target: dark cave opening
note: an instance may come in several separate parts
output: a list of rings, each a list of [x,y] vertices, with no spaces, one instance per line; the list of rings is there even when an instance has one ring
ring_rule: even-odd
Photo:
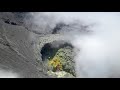
[[[75,66],[74,68],[75,63],[73,59],[74,58],[74,54],[75,54],[73,50],[74,48],[70,43],[62,41],[53,41],[55,42],[48,43],[44,45],[41,51],[42,58],[42,62],[43,60],[45,67],[46,65],[46,68],[48,71],[51,70],[54,72],[57,72],[53,70],[54,69],[49,68],[48,63],[52,60],[59,60],[59,58],[55,59],[52,58],[55,58],[56,54],[62,58],[60,59],[62,63],[62,71],[64,71],[70,74],[74,77],[76,76],[75,71]]]
[[[51,47],[50,43],[46,43],[48,44],[45,44],[41,51],[42,57],[42,61],[44,61],[50,57],[53,57],[57,51],[58,49],[59,48],[55,48]]]
[[[58,50],[61,48],[67,47],[67,46],[72,48],[74,47],[70,44],[66,42],[60,41],[56,41],[54,42],[45,44],[42,49],[41,52],[42,57],[42,61],[44,61],[50,57],[51,58],[53,58]],[[55,47],[54,45],[58,44],[58,42],[62,42],[64,43],[59,43],[59,46]],[[53,45],[53,43],[54,43],[54,44]]]

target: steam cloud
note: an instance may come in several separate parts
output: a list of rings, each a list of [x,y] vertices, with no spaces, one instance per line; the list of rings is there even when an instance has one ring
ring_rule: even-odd
[[[88,25],[94,25],[88,28],[93,31],[92,34],[83,34],[83,35],[77,32],[73,32],[72,36],[70,35],[69,39],[73,46],[75,47],[76,53],[77,54],[75,58],[76,65],[76,69],[77,77],[86,78],[100,78],[115,77],[119,77],[120,75],[120,13],[112,12],[75,12],[47,12],[42,16],[46,15],[50,19],[43,20],[43,23],[41,20],[42,17],[39,15],[43,15],[40,13],[36,13],[32,14],[34,18],[33,21],[35,24],[41,27],[41,25],[44,29],[38,29],[41,30],[48,30],[46,29],[45,29],[47,25],[52,28],[50,30],[54,27],[55,27],[56,23],[63,21],[63,22],[68,23],[75,22],[80,20],[83,24]],[[50,24],[51,16],[53,16],[52,19],[53,19],[51,23]],[[65,35],[69,36],[68,34]],[[54,20],[53,18],[54,16]]]
[[[19,75],[11,71],[7,71],[0,69],[0,78],[20,78]]]

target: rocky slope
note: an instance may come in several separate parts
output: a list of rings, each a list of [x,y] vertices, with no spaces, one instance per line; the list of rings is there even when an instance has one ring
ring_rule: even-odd
[[[0,69],[3,69],[7,71],[12,71],[19,74],[20,77],[25,78],[47,78],[48,76],[43,71],[43,67],[41,63],[36,62],[36,58],[35,58],[31,42],[29,38],[29,35],[34,32],[32,32],[28,31],[22,24],[19,19],[21,18],[16,18],[14,13],[8,12],[1,12],[0,15]]]
[[[42,33],[37,31],[33,29],[34,25],[32,27],[30,19],[28,19],[27,23],[23,20],[26,18],[26,14],[28,13],[22,12],[1,12],[0,15],[0,69],[2,69],[8,71],[12,71],[20,75],[19,76],[19,77],[24,78],[50,78],[47,73],[48,72],[46,67],[45,64],[45,63],[49,56],[50,57],[54,57],[54,56],[60,48],[71,46],[70,42],[65,39],[66,34],[64,33],[74,30],[78,30],[79,32],[79,27],[83,28],[83,31],[87,32],[89,31],[85,31],[86,29],[86,27],[81,26],[77,25],[73,25],[71,28],[72,25],[65,25],[61,23],[58,23],[55,28],[47,30],[50,32],[44,32],[44,29]],[[73,55],[69,49],[68,51],[67,55],[68,57],[73,59]],[[61,55],[64,56],[63,58],[67,57],[64,55]],[[67,77],[69,77],[69,74],[67,74]],[[63,51],[65,50],[63,49],[62,49]],[[66,73],[63,71],[62,71],[62,72]]]

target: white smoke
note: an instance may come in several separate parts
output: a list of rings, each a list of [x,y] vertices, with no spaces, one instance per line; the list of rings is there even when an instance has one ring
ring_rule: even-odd
[[[2,70],[0,68],[0,78],[19,78],[19,75],[18,74],[13,72],[14,71],[10,71]]]
[[[85,13],[84,12],[85,16],[84,18],[82,17],[83,20],[85,17],[86,23],[87,21],[87,16],[89,17],[88,20],[88,22],[90,18],[91,19],[91,23],[94,21],[96,24],[97,25],[91,28],[94,32],[92,35],[81,36],[77,36],[72,43],[76,48],[80,49],[80,52],[77,52],[77,56],[75,58],[76,62],[76,66],[77,76],[79,77],[92,78],[96,78],[113,77],[119,77],[120,75],[119,71],[120,71],[120,51],[120,31],[120,18],[119,13]]]
[[[52,26],[53,26],[58,22],[63,21],[67,23],[74,22],[76,21],[74,20],[79,20],[83,22],[83,23],[87,25],[94,24],[94,26],[89,28],[94,32],[90,35],[83,35],[74,32],[74,34],[69,37],[70,40],[73,45],[79,51],[76,51],[77,54],[75,58],[76,63],[76,67],[77,77],[93,78],[100,77],[119,77],[120,75],[120,53],[120,13],[112,12],[47,12],[49,18],[49,15],[53,15],[55,18],[52,23],[46,23],[48,24]],[[33,20],[38,24],[36,25],[41,25],[41,21],[38,17],[40,13],[38,13],[36,14],[38,15],[34,14],[34,17],[38,19]],[[48,22],[47,20],[44,22]]]

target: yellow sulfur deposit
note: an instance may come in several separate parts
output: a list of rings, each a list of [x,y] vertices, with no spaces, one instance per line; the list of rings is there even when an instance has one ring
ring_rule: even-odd
[[[51,60],[49,60],[48,64],[51,68],[52,67],[57,71],[61,71],[62,69],[62,64],[60,58],[57,56],[56,56]]]

